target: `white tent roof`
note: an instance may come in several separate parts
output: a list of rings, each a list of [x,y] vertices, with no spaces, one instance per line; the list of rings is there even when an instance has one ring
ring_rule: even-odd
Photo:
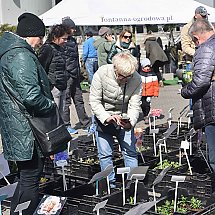
[[[194,12],[197,7],[201,5],[205,7],[210,15],[208,19],[212,22],[215,22],[215,8],[210,7],[192,0],[126,0],[110,0],[106,1],[102,0],[79,0],[75,1],[69,0],[62,0],[61,2],[45,13],[39,17],[43,20],[46,26],[50,26],[54,24],[58,24],[61,23],[63,17],[69,16],[76,24],[80,26],[88,25],[122,25],[165,24],[182,23],[186,23],[190,21],[194,15]]]

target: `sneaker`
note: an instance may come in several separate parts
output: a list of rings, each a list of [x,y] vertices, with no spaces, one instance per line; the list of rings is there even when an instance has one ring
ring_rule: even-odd
[[[68,132],[71,134],[77,134],[78,132],[78,131],[69,126],[70,127],[67,127]]]

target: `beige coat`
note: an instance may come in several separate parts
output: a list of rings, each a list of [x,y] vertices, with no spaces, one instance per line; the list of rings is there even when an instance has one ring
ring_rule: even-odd
[[[104,124],[105,120],[112,115],[121,113],[122,102],[123,98],[123,94],[124,84],[120,86],[117,82],[115,72],[114,74],[113,64],[109,64],[103,66],[98,69],[94,75],[91,86],[89,99],[93,114]],[[124,112],[127,110],[127,114],[130,119],[131,126],[135,126],[139,117],[140,108],[141,102],[141,93],[142,89],[141,84],[141,77],[136,71],[128,81],[126,89]]]
[[[195,52],[195,45],[188,33],[189,29],[194,21],[194,19],[188,23],[187,24],[183,26],[181,33],[181,39],[182,51],[187,55],[190,57],[194,57],[193,56]]]

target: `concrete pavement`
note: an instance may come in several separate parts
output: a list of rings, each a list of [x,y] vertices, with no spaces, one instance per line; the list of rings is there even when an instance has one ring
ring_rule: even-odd
[[[177,84],[179,85],[171,85],[165,86],[161,88],[160,89],[159,97],[157,98],[152,98],[152,108],[158,108],[163,110],[161,119],[156,119],[156,124],[161,124],[167,122],[168,114],[168,112],[170,108],[174,108],[172,112],[172,116],[174,121],[178,119],[180,111],[186,106],[189,104],[189,100],[187,100],[183,99],[179,93],[179,89],[181,88],[181,85]],[[88,116],[92,116],[92,115],[89,103],[89,92],[85,91],[84,90],[83,95],[85,104],[85,108],[88,115]],[[74,105],[73,103],[71,106],[71,120],[72,126],[76,126],[79,122]],[[140,127],[145,128],[146,126],[143,120],[142,114],[140,114],[140,117],[136,127]],[[187,121],[187,117],[183,117],[181,121]],[[82,134],[81,129],[78,133]]]

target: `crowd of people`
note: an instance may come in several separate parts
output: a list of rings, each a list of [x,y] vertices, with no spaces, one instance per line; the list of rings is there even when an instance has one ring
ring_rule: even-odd
[[[17,214],[13,212],[19,203],[31,200],[30,206],[23,214],[32,215],[38,204],[39,179],[43,169],[44,161],[44,156],[25,116],[8,93],[14,95],[25,108],[29,115],[41,117],[45,114],[51,112],[56,105],[70,134],[75,134],[79,131],[71,125],[71,119],[70,106],[73,100],[80,123],[80,128],[87,132],[93,122],[96,128],[95,133],[97,147],[101,170],[105,170],[109,165],[113,165],[112,156],[114,137],[116,137],[121,148],[124,159],[125,166],[132,168],[138,166],[137,152],[135,147],[136,139],[134,133],[135,126],[138,121],[141,110],[146,124],[147,124],[151,105],[151,98],[159,96],[159,87],[163,87],[163,79],[160,70],[169,60],[158,39],[150,31],[144,39],[144,45],[147,55],[141,58],[139,47],[135,44],[132,32],[128,29],[122,30],[116,40],[114,39],[112,29],[103,25],[98,32],[99,38],[95,39],[93,33],[88,28],[85,32],[85,40],[83,44],[83,57],[79,55],[78,45],[74,36],[76,26],[73,20],[68,17],[62,18],[62,23],[52,26],[49,30],[47,39],[43,41],[46,30],[44,23],[35,15],[31,13],[25,13],[19,16],[16,33],[5,32],[0,39],[1,73],[0,86],[0,122],[4,156],[6,160],[16,162],[18,168],[19,180],[11,205],[11,214]],[[214,39],[214,28],[208,20],[208,13],[204,7],[198,7],[191,22],[184,26],[181,33],[182,49],[192,65],[193,71],[192,80],[182,88],[181,94],[184,98],[192,100],[194,129],[203,129],[206,134],[209,151],[210,164],[215,172],[215,162],[213,136],[215,132],[214,75],[215,60],[214,53],[215,46]],[[81,86],[81,76],[80,57],[82,58],[87,70],[90,86],[89,99],[93,120],[86,114]],[[109,177],[111,187],[115,187],[116,178],[114,170]]]

